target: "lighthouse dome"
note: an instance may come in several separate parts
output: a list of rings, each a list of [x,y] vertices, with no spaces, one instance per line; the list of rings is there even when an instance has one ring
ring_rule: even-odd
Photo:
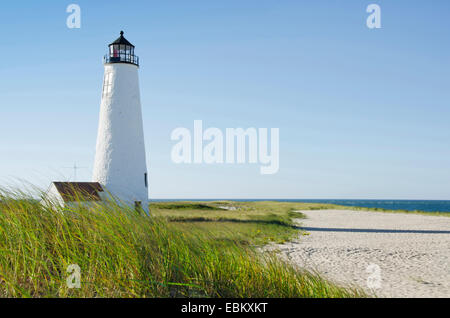
[[[109,45],[109,50],[108,54],[104,58],[104,64],[117,63],[124,63],[133,64],[139,66],[139,57],[134,54],[135,46],[128,41],[124,36],[124,32],[122,30],[120,33],[120,37],[110,44]]]

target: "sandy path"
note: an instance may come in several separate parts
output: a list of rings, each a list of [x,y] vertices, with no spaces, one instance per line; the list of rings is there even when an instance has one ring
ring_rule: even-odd
[[[365,212],[345,210],[325,210],[321,211],[299,211],[307,215],[307,219],[298,220],[300,226],[310,234],[288,243],[275,247],[292,261],[304,268],[316,270],[331,280],[348,285],[356,285],[373,292],[380,297],[450,297],[450,217],[418,215],[413,214]],[[380,269],[380,280],[375,276],[376,266],[372,268],[372,272],[366,272],[368,264],[377,264]],[[367,288],[368,277],[374,278],[369,281],[373,288]],[[381,286],[377,289],[377,280]]]

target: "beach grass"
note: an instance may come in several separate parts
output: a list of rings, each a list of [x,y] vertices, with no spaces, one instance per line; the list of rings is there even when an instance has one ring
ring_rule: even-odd
[[[339,287],[314,274],[292,266],[273,254],[259,252],[256,247],[268,241],[281,241],[292,237],[297,230],[293,227],[292,220],[296,206],[282,203],[240,203],[237,207],[233,202],[195,203],[159,203],[150,205],[150,215],[112,203],[108,205],[98,204],[87,207],[78,206],[63,208],[50,202],[45,206],[34,200],[26,192],[2,190],[0,194],[0,297],[270,297],[365,297],[363,293],[357,289]],[[74,283],[73,263],[80,268],[80,288],[69,288],[68,281]],[[228,210],[223,207],[233,208],[237,210]]]
[[[219,201],[215,202],[161,202],[149,204],[152,215],[163,218],[180,230],[180,231],[192,233],[200,231],[205,233],[216,242],[221,241],[238,242],[244,245],[263,245],[270,242],[281,243],[291,240],[299,235],[299,228],[294,223],[294,219],[304,218],[303,214],[294,212],[294,205],[277,202],[244,202]]]

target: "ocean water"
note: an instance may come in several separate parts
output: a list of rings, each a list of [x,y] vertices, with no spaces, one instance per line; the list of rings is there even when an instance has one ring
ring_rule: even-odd
[[[435,212],[446,212],[450,213],[450,200],[351,200],[335,199],[337,200],[329,199],[318,199],[316,200],[312,199],[310,200],[306,199],[304,200],[278,200],[276,201],[291,202],[325,203],[334,204],[345,206],[363,207],[372,208],[378,208],[390,210],[403,210],[412,211]]]
[[[378,208],[390,210],[403,210],[412,211],[435,212],[446,212],[450,213],[450,200],[372,200],[328,199],[213,199],[204,199],[194,200],[190,199],[170,200],[159,200],[155,199],[150,201],[215,201],[220,200],[243,201],[268,201],[291,202],[296,202],[334,204],[345,206],[363,207],[372,208]]]

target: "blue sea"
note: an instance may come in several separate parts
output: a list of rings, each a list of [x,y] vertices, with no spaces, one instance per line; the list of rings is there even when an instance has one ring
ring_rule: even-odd
[[[345,206],[363,207],[372,208],[378,208],[390,210],[403,210],[412,211],[435,212],[450,212],[450,200],[361,200],[325,199],[318,199],[316,200],[312,199],[310,200],[307,199],[303,200],[278,200],[276,201],[291,202],[323,203],[335,204]]]
[[[337,204],[337,205],[373,208],[378,208],[390,210],[403,210],[412,211],[435,212],[446,212],[450,213],[450,200],[362,200],[340,199],[263,199],[228,199],[234,201],[268,201],[291,202],[320,203]],[[209,201],[226,200],[224,199],[217,199],[213,200],[209,199],[197,200],[188,199],[178,200],[155,200],[150,201]]]

